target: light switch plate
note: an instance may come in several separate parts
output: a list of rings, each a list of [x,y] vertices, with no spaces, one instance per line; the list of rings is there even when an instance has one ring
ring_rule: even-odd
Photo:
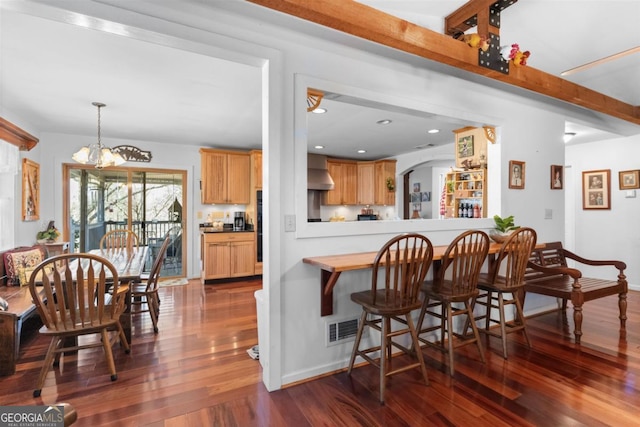
[[[636,196],[636,190],[627,190],[625,194],[625,198],[635,198]]]
[[[552,219],[552,209],[546,208],[545,211],[544,219]]]
[[[296,229],[295,219],[295,215],[286,215],[285,214],[284,219],[285,225],[284,223],[285,232],[294,232]]]

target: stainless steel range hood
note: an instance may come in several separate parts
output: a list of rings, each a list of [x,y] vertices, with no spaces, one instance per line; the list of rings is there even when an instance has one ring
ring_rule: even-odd
[[[308,168],[307,173],[308,190],[330,190],[334,189],[334,182],[329,173],[327,167],[327,157],[323,155],[312,154],[308,154],[307,164]]]

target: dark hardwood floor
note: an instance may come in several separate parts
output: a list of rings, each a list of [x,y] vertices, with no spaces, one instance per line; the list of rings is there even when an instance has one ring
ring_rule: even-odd
[[[486,341],[487,364],[482,364],[473,345],[456,352],[456,375],[449,378],[442,354],[425,349],[430,386],[422,384],[418,371],[398,375],[389,381],[384,407],[379,404],[377,371],[370,366],[358,367],[349,378],[344,371],[268,394],[262,383],[260,363],[248,356],[246,350],[257,343],[256,314],[254,291],[261,287],[261,281],[253,281],[203,286],[194,280],[187,285],[161,288],[160,334],[154,335],[148,314],[135,317],[131,355],[127,355],[116,344],[114,351],[119,380],[111,382],[101,349],[81,351],[78,355],[65,356],[61,368],[50,371],[40,399],[31,395],[49,342],[37,333],[35,324],[27,325],[16,375],[0,378],[0,405],[33,405],[68,402],[75,406],[79,417],[75,426],[451,426],[628,426],[640,424],[640,292],[630,292],[626,336],[620,336],[617,314],[617,297],[609,297],[584,304],[583,345],[573,345],[571,311],[568,319],[557,311],[529,319],[528,328],[534,348],[528,349],[520,336],[510,336],[508,361],[502,358],[499,340],[492,338]]]

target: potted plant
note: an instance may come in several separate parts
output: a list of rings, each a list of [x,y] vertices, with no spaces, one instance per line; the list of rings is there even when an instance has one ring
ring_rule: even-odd
[[[53,243],[59,237],[60,233],[52,224],[47,229],[43,231],[39,231],[36,236],[39,243]]]
[[[504,242],[510,235],[513,231],[518,229],[521,227],[515,225],[513,215],[503,218],[498,215],[494,215],[493,220],[494,218],[495,228],[489,234],[492,239],[497,242],[500,243]]]

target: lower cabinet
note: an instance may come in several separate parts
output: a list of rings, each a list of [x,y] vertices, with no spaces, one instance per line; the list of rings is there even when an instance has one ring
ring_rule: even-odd
[[[253,232],[229,232],[227,233],[204,233],[201,235],[202,255],[202,280],[208,280],[252,276],[254,275],[255,261],[255,244]]]

